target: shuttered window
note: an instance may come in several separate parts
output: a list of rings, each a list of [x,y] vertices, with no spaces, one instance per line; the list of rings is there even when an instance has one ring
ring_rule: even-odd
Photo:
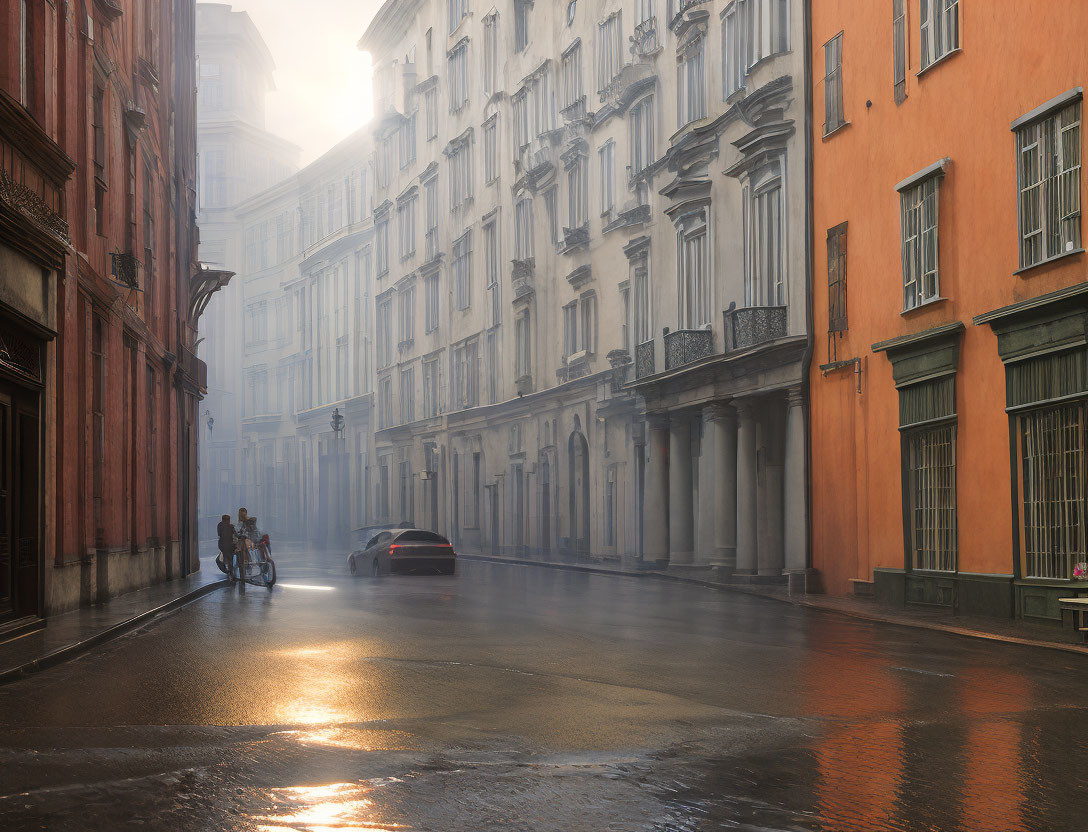
[[[825,63],[825,115],[824,134],[827,135],[845,124],[843,93],[842,64],[842,32],[829,41],[824,45]]]
[[[894,97],[897,104],[902,103],[906,98],[907,44],[906,13],[906,0],[893,0],[893,75]]]
[[[904,286],[904,308],[909,310],[939,297],[938,246],[938,178],[932,177],[919,184],[901,192],[902,228],[902,263]]]

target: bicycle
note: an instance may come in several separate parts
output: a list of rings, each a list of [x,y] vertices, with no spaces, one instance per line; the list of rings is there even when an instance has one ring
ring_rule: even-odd
[[[277,579],[275,562],[271,557],[271,546],[269,538],[266,534],[260,541],[255,542],[245,539],[247,556],[243,565],[239,563],[241,552],[236,551],[231,571],[234,579],[242,582],[242,588],[247,583],[272,589]]]

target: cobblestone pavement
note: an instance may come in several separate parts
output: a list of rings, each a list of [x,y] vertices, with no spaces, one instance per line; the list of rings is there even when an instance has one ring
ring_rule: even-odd
[[[0,689],[0,830],[430,830],[434,832],[623,830],[674,832],[726,829],[849,832],[856,830],[955,830],[992,832],[1084,830],[1088,798],[1082,775],[1088,761],[1087,660],[1077,656],[885,626],[699,587],[503,564],[462,563],[456,577],[397,577],[353,580],[334,556],[280,557],[281,584],[274,590],[222,591],[68,664]]]

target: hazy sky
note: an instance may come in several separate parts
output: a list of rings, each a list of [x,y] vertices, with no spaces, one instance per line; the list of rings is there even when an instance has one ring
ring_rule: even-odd
[[[303,164],[308,163],[363,124],[371,114],[368,57],[357,49],[356,44],[383,0],[233,0],[230,4],[234,10],[247,12],[263,36],[274,58],[276,90],[267,99],[269,130],[301,146]]]

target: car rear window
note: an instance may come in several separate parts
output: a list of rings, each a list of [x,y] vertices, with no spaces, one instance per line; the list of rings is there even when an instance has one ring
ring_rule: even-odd
[[[448,544],[448,540],[440,535],[426,531],[411,530],[404,532],[397,537],[397,542],[426,542],[433,543]]]

